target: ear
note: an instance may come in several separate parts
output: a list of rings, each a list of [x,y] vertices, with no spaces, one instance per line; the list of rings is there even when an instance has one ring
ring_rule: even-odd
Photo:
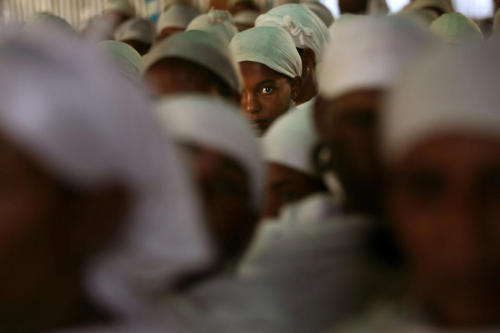
[[[315,55],[313,50],[309,48],[304,48],[300,55],[302,62],[302,73],[303,77],[307,76],[312,71],[315,69],[316,62]]]
[[[290,80],[291,90],[291,99],[295,102],[299,95],[302,82],[302,78],[300,77],[295,77],[295,78]]]

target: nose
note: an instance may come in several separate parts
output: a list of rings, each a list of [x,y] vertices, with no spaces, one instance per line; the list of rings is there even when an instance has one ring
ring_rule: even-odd
[[[246,91],[244,91],[242,95],[242,99],[241,104],[245,112],[249,114],[255,114],[259,113],[261,109],[260,106],[259,102],[257,98],[253,93]]]

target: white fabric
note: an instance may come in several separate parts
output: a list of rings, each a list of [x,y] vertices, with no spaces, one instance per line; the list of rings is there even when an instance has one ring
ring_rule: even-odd
[[[34,25],[41,25],[48,24],[52,25],[56,28],[61,29],[67,32],[74,33],[76,32],[72,27],[67,21],[60,17],[47,12],[39,12],[34,15],[30,20],[28,20],[27,24]]]
[[[227,46],[221,41],[213,35],[207,32],[194,30],[173,35],[154,46],[152,50],[144,56],[143,67],[143,74],[156,63],[163,59],[174,58],[184,59],[203,66],[217,75],[223,80],[235,91],[240,92],[242,88],[241,81],[241,74],[235,59]]]
[[[421,26],[409,20],[395,17],[362,17],[351,17],[345,20],[337,20],[330,29],[331,33],[331,42],[325,51],[324,60],[320,65],[318,69],[319,91],[320,95],[326,98],[334,98],[355,90],[377,88],[385,89],[391,87],[396,76],[401,69],[416,56],[434,45],[435,40],[433,36]]]
[[[191,21],[191,22],[186,29],[188,31],[193,30],[197,30],[206,31],[215,35],[219,38],[226,43],[229,43],[238,31],[233,23],[233,19],[230,13],[223,10],[219,10],[211,9],[208,13],[200,15]]]
[[[305,1],[301,3],[303,4],[302,5],[308,8],[320,18],[326,26],[326,27],[330,27],[331,25],[334,21],[334,17],[331,11],[324,5],[321,2],[317,1]]]
[[[446,13],[437,19],[430,25],[430,29],[446,42],[454,45],[475,41],[483,40],[483,35],[478,25],[474,21],[460,13]]]
[[[130,0],[107,0],[105,7],[105,10],[122,12],[123,13],[130,16],[134,16],[135,14],[135,9],[133,5],[128,1]]]
[[[40,165],[60,180],[82,190],[105,184],[115,184],[123,186],[130,196],[130,211],[118,237],[90,261],[87,273],[87,288],[91,298],[99,302],[111,312],[120,315],[130,315],[138,313],[152,296],[165,289],[182,274],[206,264],[211,258],[211,246],[186,175],[178,160],[174,145],[167,138],[148,110],[147,98],[134,84],[121,78],[102,58],[97,49],[53,30],[36,28],[10,32],[4,25],[0,42],[0,96],[2,107],[0,113],[0,132],[33,157]]]
[[[157,111],[164,125],[178,142],[192,143],[213,149],[225,154],[239,162],[246,170],[249,176],[252,191],[253,203],[257,207],[261,204],[263,195],[264,167],[260,149],[252,129],[235,107],[221,100],[203,96],[193,95],[188,95],[179,97],[166,99],[157,105]]]
[[[155,28],[153,23],[150,20],[141,18],[133,18],[126,21],[119,26],[116,30],[114,34],[115,40],[120,41],[135,40],[140,41],[147,44],[153,44],[156,36]]]
[[[238,33],[233,39],[230,44],[230,48],[234,55],[237,62],[242,62],[247,61],[260,63],[270,68],[275,71],[291,78],[300,77],[302,74],[302,65],[300,57],[289,34],[283,28],[268,26],[260,26]]]
[[[427,27],[435,20],[440,17],[438,15],[435,11],[428,9],[417,9],[419,10],[414,10],[407,12],[401,12],[397,14],[396,15],[396,16],[412,20]]]
[[[306,7],[299,4],[287,4],[272,9],[268,12],[259,16],[256,20],[255,26],[275,26],[283,28],[289,33],[293,40],[296,48],[311,48],[315,54],[316,61],[320,61],[324,48],[328,42],[329,36],[327,27],[319,17]]]
[[[367,14],[370,15],[379,16],[386,15],[389,13],[389,9],[386,0],[369,0],[367,11]]]
[[[238,12],[234,16],[234,22],[237,24],[247,26],[254,26],[256,18],[259,16],[259,11],[255,10],[246,10]]]
[[[425,9],[427,9],[431,7],[435,7],[440,9],[444,12],[446,13],[450,13],[454,11],[454,8],[452,3],[451,0],[413,0],[407,5],[403,8],[402,12],[410,12],[414,10]]]
[[[461,133],[473,133],[500,139],[500,114],[499,110],[500,96],[497,83],[500,72],[500,46],[497,41],[483,44],[474,44],[469,47],[457,48],[436,51],[415,64],[407,74],[398,81],[394,92],[390,98],[382,119],[382,147],[387,159],[394,160],[398,159],[420,142],[433,136],[445,133],[449,131],[457,131]]]
[[[157,32],[159,33],[164,29],[173,27],[180,28],[186,28],[193,19],[199,15],[199,12],[195,9],[191,7],[181,4],[175,4],[175,3],[170,6],[160,15],[157,26]]]
[[[141,73],[142,59],[139,53],[129,45],[122,42],[107,40],[109,41],[103,41],[98,44],[105,57],[107,57],[117,68],[124,76],[134,81],[138,82],[141,77]]]
[[[276,120],[262,138],[262,145],[265,161],[280,164],[313,176],[316,175],[312,160],[313,151],[319,139],[315,128],[312,121],[312,107],[308,108],[293,109],[283,115]]]

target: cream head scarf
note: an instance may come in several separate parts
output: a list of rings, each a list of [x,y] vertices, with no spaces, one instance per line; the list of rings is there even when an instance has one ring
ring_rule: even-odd
[[[135,14],[135,9],[133,5],[128,1],[130,0],[107,0],[105,7],[106,12],[107,11],[114,11],[121,12],[125,14],[130,16],[134,16]]]
[[[326,26],[326,27],[330,27],[333,23],[334,21],[334,17],[331,11],[324,5],[321,2],[317,1],[305,1],[301,4],[310,10],[320,18]]]
[[[419,61],[398,81],[393,92],[389,97],[385,112],[382,113],[382,147],[385,157],[389,162],[398,160],[419,143],[434,136],[450,132],[469,133],[500,140],[500,95],[497,83],[500,76],[500,46],[496,40],[481,44],[473,44],[469,46],[436,50]]]
[[[478,25],[474,21],[460,13],[447,13],[438,18],[431,24],[430,29],[446,42],[454,45],[470,42],[483,40],[483,35]]]
[[[98,44],[104,55],[106,57],[111,61],[124,76],[136,82],[140,81],[141,75],[142,58],[138,52],[130,46],[122,42],[107,40],[109,41],[103,41]]]
[[[195,95],[186,95],[179,97],[165,99],[158,104],[156,110],[162,122],[178,143],[189,143],[216,150],[232,158],[245,168],[248,175],[254,207],[258,209],[263,199],[264,169],[261,153],[254,133],[249,125],[234,106],[219,99]]]
[[[199,16],[192,20],[190,24],[186,28],[187,31],[193,30],[197,30],[206,31],[215,35],[227,44],[229,43],[234,36],[238,32],[237,28],[233,25],[233,19],[230,13],[226,11],[212,9],[207,13]]]
[[[154,46],[152,50],[144,56],[143,67],[143,74],[155,64],[163,59],[174,58],[178,58],[190,61],[206,68],[216,74],[232,88],[235,92],[240,92],[242,88],[240,70],[229,49],[225,44],[213,35],[207,32],[194,30],[173,35]]]
[[[332,99],[354,90],[376,88],[386,89],[391,87],[396,76],[402,68],[416,56],[425,51],[430,47],[434,45],[435,39],[425,28],[409,20],[395,17],[375,17],[362,16],[350,18],[344,21],[338,20],[331,28],[331,42],[325,51],[324,60],[318,68],[319,94],[325,98]]]
[[[173,27],[178,28],[186,28],[193,19],[199,15],[199,12],[195,9],[182,4],[172,4],[160,15],[159,20],[157,26],[157,32],[159,33],[164,29]]]
[[[111,313],[124,316],[138,314],[161,292],[168,290],[179,277],[205,266],[212,259],[212,246],[202,223],[200,211],[174,145],[149,111],[148,100],[144,93],[128,80],[124,80],[104,61],[96,48],[56,31],[37,28],[11,32],[4,26],[0,39],[0,97],[2,105],[0,112],[0,131],[58,179],[81,190],[111,183],[123,186],[130,198],[129,211],[116,238],[90,260],[85,280],[90,299],[101,304]]]
[[[135,40],[151,45],[154,43],[156,35],[154,24],[150,20],[141,18],[133,18],[126,21],[119,26],[116,30],[114,34],[115,40],[120,41]]]
[[[275,26],[283,28],[289,33],[293,40],[296,48],[308,48],[312,49],[318,62],[321,58],[323,50],[327,43],[329,38],[328,30],[326,26],[317,15],[305,7],[299,4],[287,4],[272,9],[268,12],[259,16],[254,24],[257,26]]]
[[[426,9],[434,7],[441,9],[444,13],[450,13],[454,11],[454,8],[452,3],[451,0],[416,0],[412,1],[407,5],[403,8],[402,12],[410,12],[414,10]]]
[[[279,73],[291,78],[300,77],[302,74],[302,68],[301,59],[289,34],[282,28],[271,26],[260,26],[238,33],[233,39],[230,44],[230,48],[234,54],[237,62],[242,62],[247,61],[260,63]]]

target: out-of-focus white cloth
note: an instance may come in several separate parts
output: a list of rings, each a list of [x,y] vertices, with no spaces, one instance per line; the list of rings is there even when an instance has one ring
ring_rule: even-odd
[[[360,16],[342,20],[337,20],[330,29],[331,35],[331,42],[325,51],[324,60],[318,68],[319,94],[326,98],[334,98],[354,90],[361,89],[380,88],[385,89],[391,87],[396,76],[404,67],[408,63],[417,56],[433,46],[437,39],[422,26],[409,20],[397,17],[378,17]]]
[[[230,44],[230,48],[234,55],[237,62],[242,62],[247,61],[260,63],[270,68],[275,71],[291,78],[300,77],[302,74],[302,66],[301,59],[289,34],[282,28],[271,26],[260,26],[238,33],[233,39]]]
[[[143,63],[143,74],[155,64],[163,59],[176,58],[187,60],[204,67],[216,74],[232,88],[235,92],[240,92],[242,88],[241,81],[241,74],[235,59],[227,46],[213,35],[204,31],[193,30],[173,35],[154,46],[150,52],[144,56]]]
[[[299,4],[286,4],[272,9],[268,12],[259,16],[256,20],[255,26],[275,26],[280,27],[286,30],[292,38],[296,48],[310,48],[315,53],[316,61],[320,61],[324,48],[328,42],[329,36],[327,27],[319,17],[306,7]]]
[[[212,247],[201,221],[201,215],[187,177],[179,161],[175,147],[148,111],[149,107],[147,98],[137,85],[125,80],[104,61],[96,48],[55,30],[37,28],[11,31],[4,25],[0,41],[0,95],[2,106],[0,113],[0,132],[29,154],[44,168],[60,180],[77,188],[86,189],[109,183],[123,186],[130,197],[130,211],[116,240],[90,260],[85,280],[89,297],[117,315],[133,315],[138,313],[161,291],[167,289],[179,276],[205,266],[212,259]]]
[[[135,14],[135,9],[133,5],[128,1],[130,0],[107,0],[105,7],[105,10],[122,12],[123,13],[130,16],[134,16]]]
[[[483,35],[480,28],[474,21],[460,13],[446,13],[437,19],[430,25],[430,29],[446,42],[452,44],[456,45],[469,42],[479,41],[483,40]]]
[[[160,15],[157,26],[157,32],[159,33],[164,29],[173,27],[180,28],[186,28],[193,19],[199,15],[199,12],[195,9],[191,7],[181,4],[175,3],[171,5]]]
[[[265,172],[261,152],[253,131],[246,120],[241,116],[236,107],[222,100],[200,95],[187,95],[178,97],[165,99],[157,105],[156,110],[163,124],[177,141],[181,143],[190,143],[213,149],[226,155],[241,164],[249,176],[249,184],[252,191],[253,203],[257,209],[263,200],[263,189]]]
[[[412,1],[402,9],[402,12],[410,12],[414,10],[426,9],[430,9],[434,7],[439,9],[445,13],[449,13],[454,12],[453,4],[451,0],[416,0]]]
[[[248,26],[254,26],[256,18],[259,16],[259,11],[255,10],[246,10],[238,12],[234,16],[234,22],[239,25]]]
[[[434,136],[450,132],[469,133],[491,138],[500,139],[500,112],[498,108],[500,97],[496,83],[500,74],[500,45],[498,39],[487,42],[435,51],[419,61],[396,83],[394,91],[382,116],[382,149],[387,161],[396,161],[416,145]]]
[[[380,16],[387,15],[389,12],[389,8],[387,4],[386,0],[369,0],[367,11],[367,14],[370,15]]]
[[[265,161],[280,164],[310,175],[315,176],[316,174],[312,161],[312,155],[315,147],[319,140],[316,130],[312,121],[312,108],[303,108],[299,109],[292,109],[276,120],[262,138],[262,145]]]
[[[60,17],[47,12],[40,12],[35,14],[32,18],[27,21],[27,24],[32,25],[43,25],[47,24],[51,25],[56,28],[63,30],[70,33],[75,33],[75,31],[71,25],[67,21]]]
[[[200,15],[192,20],[190,24],[186,28],[187,31],[193,30],[197,30],[206,31],[216,36],[227,44],[238,33],[237,29],[233,23],[233,19],[231,15],[228,11],[221,10],[211,9],[208,13]]]
[[[317,1],[304,1],[303,0],[302,5],[308,8],[320,18],[326,26],[326,27],[330,27],[331,25],[334,21],[334,17],[331,11],[324,5],[321,2]]]
[[[126,21],[119,26],[116,30],[114,34],[115,40],[119,41],[136,40],[150,45],[153,44],[156,36],[155,28],[154,24],[150,20],[141,18],[133,18]]]
[[[139,53],[129,45],[122,42],[107,40],[109,41],[103,41],[98,44],[103,53],[103,55],[109,59],[113,65],[115,65],[122,74],[135,82],[139,81],[141,77],[141,73],[142,59]]]

